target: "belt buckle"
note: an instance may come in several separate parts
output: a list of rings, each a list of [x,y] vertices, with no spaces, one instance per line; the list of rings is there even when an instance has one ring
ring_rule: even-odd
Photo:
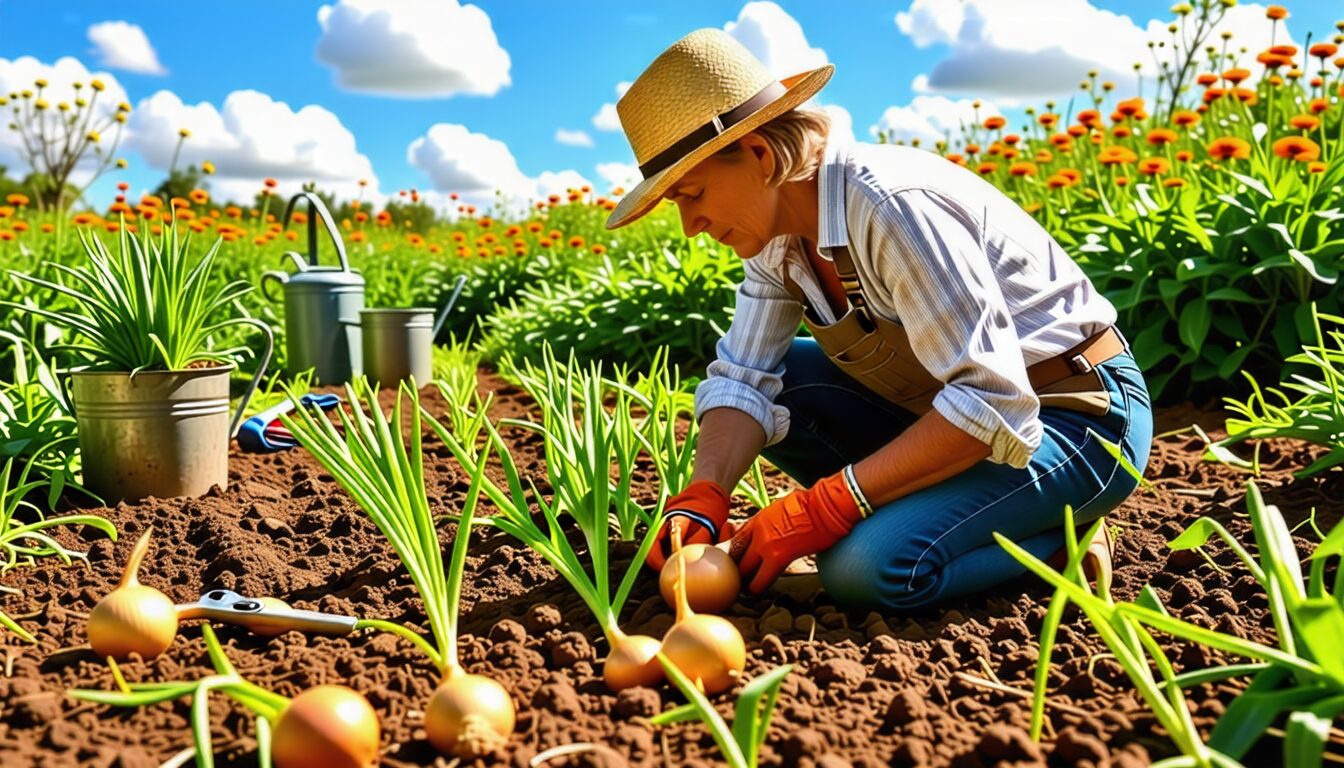
[[[1093,364],[1086,358],[1084,354],[1080,353],[1067,358],[1067,364],[1074,375],[1082,375],[1090,373],[1094,370]]]

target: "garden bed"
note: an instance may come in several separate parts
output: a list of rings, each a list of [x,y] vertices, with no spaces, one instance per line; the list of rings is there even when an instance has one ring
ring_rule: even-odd
[[[1105,650],[1074,610],[1060,631],[1044,743],[1035,746],[1026,735],[1030,701],[1004,688],[1029,692],[1036,663],[1035,637],[1050,590],[1031,576],[1003,585],[998,591],[909,616],[842,613],[804,577],[790,583],[761,597],[746,597],[726,614],[748,640],[748,678],[788,661],[798,665],[785,683],[761,764],[782,766],[985,765],[1020,763],[1141,765],[1175,752],[1114,661]],[[89,551],[88,564],[64,567],[52,560],[5,574],[0,583],[24,594],[0,597],[0,607],[40,638],[36,648],[0,631],[0,766],[159,766],[191,745],[186,702],[123,711],[64,698],[69,687],[113,688],[109,668],[80,646],[87,613],[115,584],[132,544],[147,524],[157,532],[140,578],[182,603],[213,587],[284,598],[294,606],[418,624],[424,618],[415,592],[386,540],[343,490],[301,448],[279,454],[231,454],[230,489],[193,500],[151,500],[99,510],[122,532],[118,543],[62,531],[57,537]],[[487,673],[511,691],[519,707],[518,728],[505,751],[474,764],[526,766],[537,752],[575,742],[598,746],[546,765],[717,765],[718,755],[709,732],[698,723],[653,730],[643,720],[684,701],[671,686],[612,694],[601,681],[602,634],[572,589],[523,545],[488,527],[474,531],[462,607],[462,662],[469,671]],[[1203,442],[1189,432],[1158,439],[1147,473],[1158,489],[1137,492],[1111,519],[1123,528],[1117,544],[1116,596],[1128,599],[1150,581],[1173,613],[1219,630],[1272,643],[1263,590],[1221,542],[1208,547],[1218,569],[1194,552],[1169,553],[1164,543],[1201,515],[1213,516],[1244,536],[1243,473],[1201,460]],[[287,696],[321,683],[346,683],[365,695],[381,715],[385,766],[449,764],[426,740],[419,716],[435,678],[422,653],[390,634],[367,633],[347,638],[305,637],[295,631],[269,640],[223,625],[218,632],[243,677]],[[1295,483],[1292,473],[1320,451],[1278,440],[1262,449],[1262,491],[1295,525],[1315,507],[1323,530],[1344,512],[1344,487],[1336,474]],[[121,665],[129,680],[195,680],[211,673],[197,622],[185,622],[177,643],[153,662]],[[256,765],[251,718],[221,696],[211,709],[219,765]],[[447,513],[459,508],[469,483],[445,447],[429,439],[425,467],[431,504]],[[672,621],[651,574],[639,582],[622,619],[626,630],[659,637]],[[1209,728],[1239,687],[1221,682],[1189,691],[1200,728]],[[530,403],[520,391],[483,370],[481,389],[496,392],[491,418],[522,415]],[[1159,409],[1158,433],[1197,422],[1216,437],[1223,416],[1217,409]],[[537,435],[504,427],[518,465],[543,484]],[[1169,646],[1177,670],[1208,667],[1220,659],[1196,645]],[[652,468],[645,467],[634,494],[651,506],[658,489]],[[448,406],[429,388],[421,397],[436,414]],[[615,569],[629,561],[632,545],[614,549]],[[1263,759],[1277,763],[1278,743],[1261,747]]]

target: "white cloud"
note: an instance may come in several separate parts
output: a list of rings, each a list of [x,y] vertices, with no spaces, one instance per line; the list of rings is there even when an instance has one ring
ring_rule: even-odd
[[[1095,7],[1087,0],[965,0],[956,3],[943,0],[913,0],[908,9],[895,15],[896,26],[920,48],[941,44],[950,48],[947,56],[934,64],[930,73],[916,77],[912,87],[916,92],[995,96],[1007,102],[1026,97],[1060,96],[1074,92],[1089,70],[1098,70],[1100,79],[1116,82],[1118,93],[1131,94],[1137,89],[1133,65],[1140,62],[1151,84],[1155,69],[1147,45],[1149,40],[1168,43],[1157,50],[1159,60],[1171,58],[1169,19],[1153,19],[1140,28],[1130,17]],[[1249,4],[1232,7],[1207,41],[1220,45],[1219,33],[1225,29],[1233,32],[1232,50],[1244,46],[1255,52],[1268,46],[1270,25],[1265,21],[1263,5]],[[1282,28],[1277,42],[1292,43]],[[1187,22],[1187,34],[1193,34],[1194,25]]]
[[[476,133],[459,124],[438,123],[409,145],[407,151],[407,163],[428,175],[435,190],[445,193],[457,192],[463,202],[476,205],[479,209],[488,210],[498,201],[497,190],[503,197],[503,202],[511,208],[518,209],[541,197],[554,193],[562,194],[570,187],[577,188],[590,183],[576,171],[545,172],[533,179],[521,171],[509,147],[503,142],[482,133]]]
[[[953,100],[943,96],[917,95],[908,105],[887,107],[873,130],[890,131],[891,138],[907,141],[918,138],[926,145],[947,137],[949,133],[955,138],[960,132],[960,125],[976,123],[976,113],[970,99]],[[1001,113],[993,103],[982,102],[979,112],[979,119]]]
[[[94,47],[91,52],[105,67],[141,74],[154,75],[163,75],[167,74],[148,38],[140,26],[123,21],[107,21],[91,25],[87,31],[88,38]]]
[[[643,179],[637,165],[632,163],[606,162],[597,164],[596,169],[599,176],[605,181],[609,188],[621,187],[628,192]]]
[[[757,57],[775,77],[782,78],[798,74],[824,65],[829,61],[823,49],[810,47],[800,23],[775,3],[768,0],[756,0],[743,6],[736,21],[727,23],[724,29]]]
[[[561,144],[571,146],[586,147],[590,148],[595,145],[591,137],[586,131],[580,130],[570,130],[562,128],[558,128],[555,135],[555,140]]]
[[[93,102],[95,124],[101,124],[115,112],[118,104],[127,100],[125,90],[113,75],[106,72],[90,72],[83,63],[73,57],[62,57],[53,64],[46,64],[30,56],[25,56],[12,60],[0,59],[0,95],[7,96],[27,90],[36,91],[35,80],[45,79],[48,84],[42,95],[53,105],[63,102],[73,103],[75,96],[72,83],[82,83],[81,95],[85,98],[92,98],[91,82],[98,79],[104,87]],[[0,166],[7,166],[16,175],[22,175],[29,170],[20,136],[17,132],[0,125]],[[77,170],[71,180],[77,184],[84,184],[89,176]],[[104,142],[110,145],[110,134]],[[5,107],[6,114],[11,107]]]
[[[209,180],[214,196],[249,201],[267,177],[278,179],[280,193],[295,193],[304,182],[315,181],[319,189],[332,191],[344,199],[359,194],[358,179],[369,180],[364,193],[365,200],[379,197],[378,184],[368,157],[358,151],[354,136],[334,114],[317,105],[306,105],[297,110],[254,90],[233,91],[225,99],[221,110],[208,102],[185,104],[174,92],[162,90],[141,101],[131,115],[129,145],[138,151],[152,168],[167,171],[182,128],[190,130],[190,136],[182,144],[178,166],[212,161],[218,170]]]
[[[855,139],[852,117],[848,110],[840,106],[827,104],[820,107],[831,119],[830,135],[838,138],[848,143],[853,143]]]
[[[615,103],[604,103],[592,120],[593,125],[599,130],[608,131],[621,131],[621,125]],[[622,81],[617,84],[616,88],[617,98],[622,98],[631,85],[631,81]]]
[[[492,96],[509,83],[510,56],[499,44],[487,13],[475,5],[461,5],[455,0],[341,0],[335,5],[323,5],[316,15],[323,31],[316,48],[317,60],[335,69],[340,86],[355,91],[414,98],[446,97],[461,94]]]

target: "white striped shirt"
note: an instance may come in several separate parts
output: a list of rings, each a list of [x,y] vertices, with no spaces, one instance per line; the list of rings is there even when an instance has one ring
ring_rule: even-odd
[[[819,210],[818,252],[829,261],[831,247],[847,244],[872,313],[904,324],[916,357],[943,386],[932,406],[952,424],[990,446],[992,461],[1024,468],[1043,437],[1038,399],[1027,381],[1026,367],[1067,350],[1116,321],[1116,312],[1061,246],[1019,205],[975,173],[930,152],[909,147],[830,141],[818,172]],[[731,407],[751,415],[764,427],[767,447],[783,439],[789,427],[789,409],[773,402],[782,389],[783,359],[799,327],[802,309],[783,287],[782,271],[787,268],[823,322],[835,320],[797,235],[773,238],[758,255],[745,260],[745,279],[737,289],[735,315],[695,393],[695,419],[711,408]]]

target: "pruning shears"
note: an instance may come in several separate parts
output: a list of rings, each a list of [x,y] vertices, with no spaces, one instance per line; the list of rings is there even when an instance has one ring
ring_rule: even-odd
[[[196,601],[175,606],[179,619],[204,619],[237,625],[266,634],[276,634],[291,630],[330,635],[347,635],[355,630],[358,620],[354,617],[315,611],[293,609],[267,605],[260,599],[246,597],[230,590],[221,588],[207,591]]]
[[[291,399],[287,399],[252,416],[243,422],[238,431],[237,438],[240,448],[249,452],[272,452],[287,449],[298,445],[297,441],[279,419],[282,414],[292,411],[296,405]],[[300,399],[303,406],[316,407],[326,411],[336,407],[341,401],[340,396],[333,394],[305,394]]]

